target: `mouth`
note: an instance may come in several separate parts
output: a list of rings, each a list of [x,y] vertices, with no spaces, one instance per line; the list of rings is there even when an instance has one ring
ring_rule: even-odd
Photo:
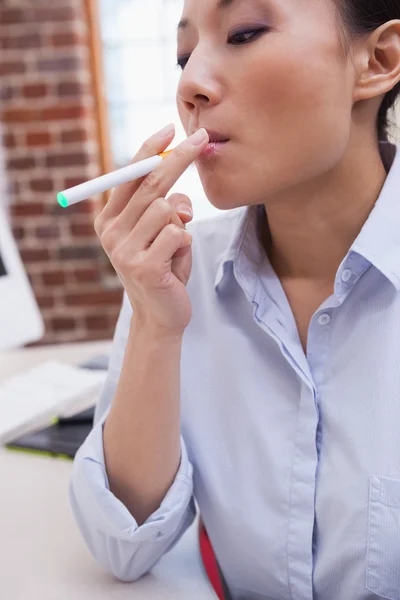
[[[230,140],[225,134],[206,128],[209,138],[209,142],[202,152],[199,157],[200,160],[204,160],[218,155],[227,145]]]
[[[208,159],[216,156],[220,154],[220,152],[224,150],[230,141],[228,140],[224,141],[218,142],[212,142],[208,143],[199,156],[199,159],[202,160]]]
[[[211,130],[207,128],[205,128],[207,131],[209,138],[209,142],[212,143],[223,143],[229,141],[229,140],[228,136],[224,134],[217,131]]]

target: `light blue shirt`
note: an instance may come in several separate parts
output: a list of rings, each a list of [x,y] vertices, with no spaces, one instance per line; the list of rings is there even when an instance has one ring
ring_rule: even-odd
[[[102,428],[118,382],[132,313],[126,295],[117,325],[108,378],[97,409],[96,425],[76,456],[70,494],[74,515],[89,548],[98,562],[122,580],[133,581],[149,570],[177,541],[194,519],[196,500],[234,600],[370,600],[378,598],[400,599],[400,151],[388,142],[380,142],[380,150],[388,175],[376,205],[337,271],[333,293],[313,315],[308,332],[307,356],[302,349],[293,315],[281,285],[257,237],[257,215],[263,207],[242,207],[187,226],[193,237],[193,268],[188,287],[194,315],[183,337],[181,371],[181,464],[176,479],[158,510],[141,527],[110,491],[103,457]],[[127,468],[135,469],[134,457]]]

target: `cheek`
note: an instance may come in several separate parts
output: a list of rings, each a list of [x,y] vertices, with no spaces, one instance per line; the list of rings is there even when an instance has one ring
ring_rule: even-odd
[[[297,35],[292,30],[288,35],[278,34],[267,34],[266,42],[260,45],[256,52],[250,52],[251,58],[236,71],[234,88],[238,98],[239,110],[252,121],[258,123],[260,119],[267,122],[273,128],[288,125],[294,120],[300,119],[304,122],[310,123],[321,115],[329,116],[338,112],[346,101],[344,69],[339,60],[339,42],[330,32],[326,32],[326,36],[310,31],[303,31]]]
[[[343,78],[340,72],[327,62],[316,60],[303,61],[308,64],[300,67],[301,58],[292,56],[270,62],[266,68],[256,70],[253,77],[257,84],[247,88],[252,92],[245,93],[247,106],[259,116],[263,115],[272,126],[288,125],[294,119],[300,118],[304,123],[310,123],[320,116],[328,116],[336,111],[343,103]]]
[[[247,115],[247,142],[257,152],[268,152],[269,164],[273,165],[272,171],[279,180],[279,170],[285,165],[286,178],[291,166],[309,176],[313,176],[331,166],[334,161],[339,159],[349,139],[351,122],[351,89],[344,67],[340,65],[334,44],[318,42],[306,44],[302,40],[296,47],[293,43],[289,53],[287,43],[269,53],[267,62],[265,58],[265,49],[263,60],[255,61],[249,71],[249,79],[246,87],[242,78],[241,85],[241,113]],[[320,52],[315,54],[315,47],[320,48]],[[311,51],[314,46],[314,57]]]

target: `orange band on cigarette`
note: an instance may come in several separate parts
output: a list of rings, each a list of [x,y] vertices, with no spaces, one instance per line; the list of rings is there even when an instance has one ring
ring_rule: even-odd
[[[170,150],[160,153],[159,154],[160,157],[164,158],[174,150]]]

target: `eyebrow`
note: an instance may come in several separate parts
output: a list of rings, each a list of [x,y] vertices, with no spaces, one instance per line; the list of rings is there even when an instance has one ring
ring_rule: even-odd
[[[239,0],[218,0],[216,9],[221,10],[225,9],[235,4],[233,3],[241,0]],[[177,28],[178,32],[183,30],[187,28],[190,24],[190,23],[189,19],[185,18],[179,22],[179,23]]]

